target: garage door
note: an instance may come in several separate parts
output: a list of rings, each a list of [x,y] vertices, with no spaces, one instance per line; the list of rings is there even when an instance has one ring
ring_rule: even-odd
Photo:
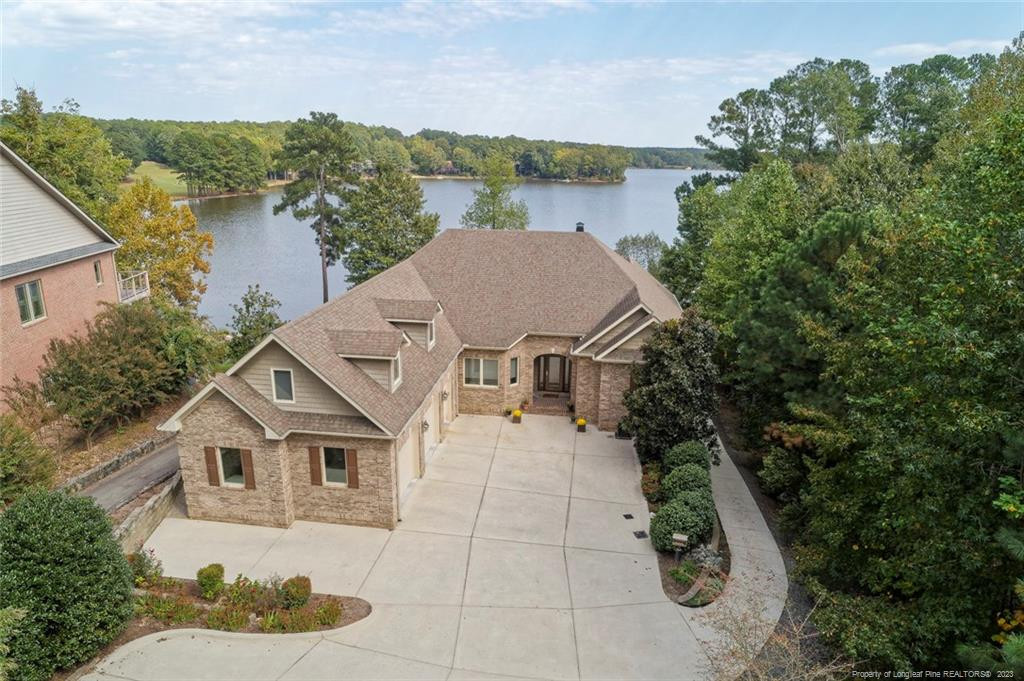
[[[419,459],[418,430],[413,426],[410,436],[398,452],[397,461],[399,503],[403,502],[410,490],[412,481],[417,477]]]

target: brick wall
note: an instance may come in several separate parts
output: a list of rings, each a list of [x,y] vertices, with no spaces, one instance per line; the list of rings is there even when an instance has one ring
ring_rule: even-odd
[[[600,363],[599,417],[597,424],[600,430],[615,430],[619,422],[627,413],[623,401],[623,395],[629,386],[632,364]]]
[[[84,332],[86,325],[100,310],[100,302],[116,303],[118,299],[113,253],[105,253],[0,281],[0,385],[9,385],[16,376],[26,380],[34,381],[50,340]],[[41,279],[46,318],[22,326],[15,293],[16,285]],[[104,283],[97,286],[94,276],[93,260],[101,260]]]
[[[290,500],[290,472],[287,466],[287,448],[284,442],[267,440],[264,429],[222,395],[215,392],[184,419],[177,440],[188,513],[193,518],[282,527],[288,527],[295,518]],[[206,446],[245,448],[252,451],[254,477],[256,488],[252,490],[213,486],[208,481],[204,450]]]
[[[576,358],[575,365],[576,386],[575,401],[577,416],[587,419],[588,423],[597,424],[599,420],[599,408],[601,364],[589,358]]]
[[[568,355],[573,339],[569,337],[528,336],[506,351],[465,349],[459,357],[457,364],[460,412],[487,415],[503,415],[505,408],[514,408],[524,401],[533,399],[535,381],[534,372],[534,361],[536,357],[547,354]],[[499,385],[495,387],[469,386],[464,385],[464,361],[466,357],[498,359]],[[509,364],[512,357],[519,357],[519,382],[509,386]],[[575,384],[576,362],[573,357],[573,375],[571,379],[571,386]]]
[[[397,505],[395,501],[395,476],[392,440],[369,438],[344,438],[294,433],[287,438],[287,454],[294,497],[295,519],[369,526],[392,529],[397,521]],[[309,446],[325,446],[357,450],[359,489],[312,485],[308,450]]]

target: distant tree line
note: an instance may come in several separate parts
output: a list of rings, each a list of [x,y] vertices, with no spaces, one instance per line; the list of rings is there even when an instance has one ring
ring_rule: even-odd
[[[385,165],[424,175],[482,176],[485,159],[496,154],[513,160],[516,175],[522,178],[552,179],[574,181],[623,181],[626,167],[660,168],[671,167],[718,167],[707,159],[703,149],[641,148],[534,140],[514,136],[492,137],[426,129],[408,137],[395,128],[343,122],[355,145],[357,169],[369,170]],[[284,167],[279,156],[289,122],[191,122],[127,119],[97,121],[115,152],[137,165],[146,160],[168,165],[180,173],[191,195],[258,189],[264,179],[285,178],[292,169]]]

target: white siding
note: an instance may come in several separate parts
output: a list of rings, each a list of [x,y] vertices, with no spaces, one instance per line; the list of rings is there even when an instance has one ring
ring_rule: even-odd
[[[32,258],[105,241],[45,191],[26,176],[5,157],[0,156],[0,264],[9,264]]]
[[[384,388],[390,390],[390,366],[391,362],[389,360],[361,359],[352,358],[351,361]]]
[[[357,410],[290,354],[272,341],[235,373],[269,400],[273,401],[271,368],[291,369],[293,378],[294,403],[275,403],[280,409],[305,412],[350,415],[360,415]]]

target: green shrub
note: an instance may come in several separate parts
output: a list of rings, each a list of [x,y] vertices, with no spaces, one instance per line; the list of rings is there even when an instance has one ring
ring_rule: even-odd
[[[248,612],[252,612],[261,615],[277,608],[278,594],[280,586],[280,577],[274,577],[266,582],[250,579],[239,574],[231,585],[227,585],[227,599],[230,604],[244,609]]]
[[[334,626],[338,621],[342,614],[342,607],[340,603],[333,599],[322,601],[315,609],[315,618],[318,625],[324,627]]]
[[[91,498],[72,496],[62,492],[31,491],[14,503],[0,517],[0,608],[15,607],[27,612],[10,643],[11,657],[18,666],[11,677],[19,681],[40,681],[51,677],[54,671],[86,660],[120,633],[133,612],[131,569],[114,538],[108,516]]]
[[[663,455],[663,463],[666,470],[670,471],[687,464],[697,464],[709,470],[711,458],[708,448],[701,442],[694,439],[675,445]]]
[[[278,592],[281,606],[286,609],[293,609],[302,607],[307,603],[312,593],[311,582],[308,576],[297,575],[286,580],[282,583]]]
[[[215,336],[191,312],[154,300],[145,300],[130,305],[108,306],[87,326],[86,334],[52,340],[39,371],[42,395],[62,415],[85,434],[87,445],[97,430],[132,417],[180,392],[190,379],[201,377],[218,357],[221,349]]]
[[[164,596],[156,594],[146,594],[138,599],[137,606],[137,612],[142,615],[151,617],[169,624],[179,624],[193,621],[199,618],[200,609],[196,606],[183,594]]]
[[[694,582],[700,574],[701,569],[693,560],[685,560],[676,567],[670,569],[669,574],[677,583],[688,586]]]
[[[283,632],[291,633],[299,633],[313,631],[318,628],[317,618],[313,608],[309,606],[305,606],[294,610],[280,611]]]
[[[624,404],[628,412],[622,426],[634,434],[636,450],[642,461],[658,460],[673,446],[685,440],[708,440],[715,432],[710,420],[718,408],[718,371],[713,358],[717,337],[714,327],[690,307],[680,317],[655,326],[642,348],[643,362],[632,367],[634,387],[624,395]]]
[[[12,503],[29,489],[34,487],[47,488],[51,484],[55,467],[54,454],[49,450],[39,445],[28,430],[21,426],[13,414],[0,414],[0,507]]]
[[[224,578],[224,568],[222,564],[214,563],[201,568],[197,572],[197,582],[202,598],[212,601],[217,599],[225,587]]]
[[[130,554],[126,557],[133,575],[134,583],[138,586],[157,584],[163,574],[162,562],[156,558],[154,551],[151,549],[147,551],[141,551]]]
[[[11,607],[0,609],[0,681],[7,681],[11,673],[17,665],[9,655],[10,651],[8,643],[18,629],[19,623],[24,618],[26,613],[24,610]]]
[[[670,501],[683,492],[690,491],[706,491],[710,493],[711,487],[711,482],[708,470],[697,464],[685,464],[673,470],[661,480],[660,497],[662,501]]]
[[[242,607],[231,605],[214,607],[208,612],[206,623],[208,628],[226,631],[239,631],[247,628],[249,624],[249,611]]]
[[[264,614],[259,623],[260,629],[265,633],[269,633],[281,631],[283,627],[280,612],[275,610]]]
[[[687,535],[690,546],[694,546],[707,540],[711,534],[714,522],[714,507],[710,492],[694,491],[684,491],[660,508],[650,522],[650,535],[653,544],[658,551],[673,551],[672,535],[677,533]]]

